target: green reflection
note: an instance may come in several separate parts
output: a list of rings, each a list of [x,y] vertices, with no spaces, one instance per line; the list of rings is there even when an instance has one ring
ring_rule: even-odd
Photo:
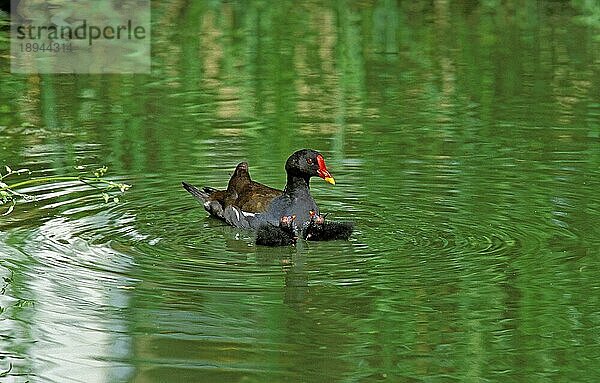
[[[152,75],[10,76],[5,29],[0,32],[0,166],[22,164],[37,174],[70,175],[74,166],[105,166],[134,186],[117,205],[93,200],[90,191],[56,183],[50,190],[29,190],[40,199],[0,221],[0,275],[15,279],[0,297],[3,357],[14,365],[9,375],[36,381],[81,380],[85,369],[88,381],[330,382],[335,381],[595,382],[598,348],[598,284],[600,136],[598,7],[595,2],[403,1],[207,2],[165,1],[153,3]],[[253,178],[279,188],[286,182],[282,164],[290,153],[303,146],[322,150],[338,184],[334,189],[316,181],[311,188],[323,211],[356,222],[357,232],[350,242],[315,243],[274,250],[253,247],[251,235],[226,228],[209,218],[179,186],[181,180],[221,187],[239,161],[248,160]],[[18,299],[34,305],[17,307]]]

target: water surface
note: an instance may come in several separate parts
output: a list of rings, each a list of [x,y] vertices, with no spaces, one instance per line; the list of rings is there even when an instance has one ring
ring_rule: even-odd
[[[600,283],[598,279],[600,243],[600,100],[598,7],[591,2],[393,2],[202,2],[166,1],[153,3],[152,75],[10,75],[6,30],[0,32],[0,165],[30,168],[32,177],[75,174],[107,165],[109,179],[134,185],[117,203],[106,203],[96,190],[77,182],[55,182],[20,189],[37,200],[19,203],[12,214],[0,218],[0,369],[3,382],[41,382],[596,382],[600,377]],[[238,162],[248,160],[253,178],[278,188],[285,184],[283,165],[288,155],[302,146],[321,150],[337,182],[335,188],[315,179],[311,189],[321,209],[334,219],[355,221],[356,230],[349,242],[307,243],[275,249],[254,246],[252,234],[227,227],[212,219],[180,186],[180,181],[222,187]]]

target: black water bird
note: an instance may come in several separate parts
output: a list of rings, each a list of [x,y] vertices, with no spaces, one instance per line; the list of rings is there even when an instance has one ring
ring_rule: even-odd
[[[334,185],[335,181],[327,169],[323,156],[319,152],[309,149],[302,149],[292,154],[286,162],[285,167],[287,178],[287,182],[282,194],[272,199],[263,214],[250,214],[241,207],[234,205],[227,206],[224,212],[225,221],[235,227],[256,229],[261,225],[267,223],[279,227],[282,217],[294,217],[294,223],[302,229],[311,219],[311,214],[319,214],[319,209],[310,192],[310,178],[319,177]]]
[[[315,240],[348,239],[352,231],[352,224],[346,223],[326,222],[320,214],[319,209],[310,192],[310,178],[318,177],[335,186],[335,181],[326,167],[322,154],[312,149],[302,149],[292,154],[285,163],[287,182],[283,191],[271,188],[250,179],[247,163],[240,163],[231,178],[227,190],[220,190],[206,187],[199,189],[184,182],[183,187],[200,201],[211,215],[224,220],[231,226],[246,229],[253,229],[257,231],[257,243],[271,246],[293,244],[299,238]]]

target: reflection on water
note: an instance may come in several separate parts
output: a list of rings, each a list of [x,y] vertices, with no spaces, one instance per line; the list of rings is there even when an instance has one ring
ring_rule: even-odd
[[[109,166],[109,175],[134,185],[119,204],[106,204],[90,186],[64,182],[21,190],[37,197],[36,202],[17,205],[15,212],[0,219],[0,377],[10,382],[158,382],[171,381],[242,382],[423,381],[596,381],[599,312],[597,270],[600,161],[597,6],[587,2],[402,2],[388,1],[323,4],[164,1],[153,5],[153,74],[145,76],[13,76],[8,73],[6,31],[0,33],[0,165],[30,167],[34,176],[75,174],[75,167]],[[355,221],[357,230],[349,242],[309,243],[274,249],[254,246],[251,234],[226,227],[211,218],[180,187],[180,180],[221,187],[239,160],[249,161],[253,178],[278,188],[285,184],[283,165],[289,153],[304,146],[322,150],[338,183],[335,188],[315,181],[311,189],[321,208],[335,219]]]

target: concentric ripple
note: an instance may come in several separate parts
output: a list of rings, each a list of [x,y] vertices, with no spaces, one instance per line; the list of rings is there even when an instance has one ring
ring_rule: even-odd
[[[7,352],[17,372],[25,375],[44,370],[44,381],[57,382],[109,375],[114,381],[127,380],[146,366],[184,374],[185,369],[206,369],[216,376],[294,376],[280,363],[266,363],[263,355],[278,355],[283,348],[291,361],[300,355],[277,339],[291,327],[302,333],[310,330],[291,318],[299,313],[326,325],[307,324],[314,333],[333,334],[352,333],[351,323],[369,323],[362,313],[349,310],[347,306],[371,308],[373,299],[378,302],[377,313],[417,310],[422,315],[442,309],[427,302],[434,298],[444,303],[449,291],[461,290],[461,281],[476,281],[479,291],[495,292],[498,285],[510,285],[512,278],[544,261],[546,267],[562,268],[564,251],[576,257],[583,230],[577,214],[597,215],[597,205],[588,204],[581,210],[581,198],[564,188],[549,196],[546,185],[528,186],[528,201],[521,200],[525,192],[492,176],[484,186],[464,182],[474,174],[456,169],[461,162],[442,158],[407,159],[397,174],[385,165],[350,159],[330,162],[340,182],[334,190],[314,182],[313,194],[330,219],[355,221],[356,229],[349,242],[313,243],[300,242],[296,247],[270,249],[254,246],[251,233],[234,229],[208,216],[201,206],[179,186],[182,179],[223,187],[227,170],[209,166],[198,174],[145,173],[144,177],[126,180],[135,186],[116,202],[105,203],[97,190],[77,182],[58,182],[25,190],[36,197],[36,202],[22,204],[2,223],[1,251],[5,255],[0,272],[8,281],[0,305],[13,320],[0,321],[7,346],[24,352]],[[292,310],[285,313],[285,325],[261,326],[271,317],[265,313],[282,304]],[[197,351],[197,355],[179,354],[171,348],[174,343]],[[428,286],[422,298],[409,295],[418,285]],[[567,172],[549,183],[558,187],[570,176]],[[222,363],[220,354],[228,349],[233,362]],[[254,173],[260,180],[268,170],[257,166]],[[371,175],[370,167],[386,173]],[[415,308],[407,303],[417,299]],[[247,359],[255,361],[249,369]]]

